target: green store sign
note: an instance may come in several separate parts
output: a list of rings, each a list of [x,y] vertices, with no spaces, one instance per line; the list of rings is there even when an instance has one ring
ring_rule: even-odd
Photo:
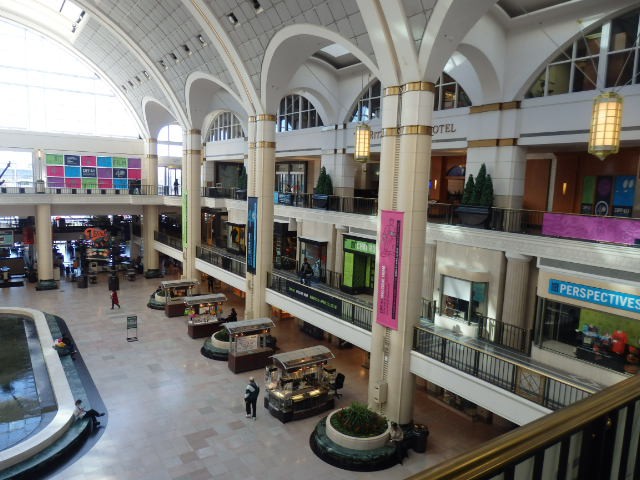
[[[359,252],[375,256],[376,252],[376,242],[370,242],[348,238],[344,238],[344,250]]]

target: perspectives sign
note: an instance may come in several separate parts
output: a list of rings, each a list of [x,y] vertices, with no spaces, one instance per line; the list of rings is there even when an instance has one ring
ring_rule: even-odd
[[[555,295],[595,304],[636,313],[640,313],[640,296],[598,288],[580,284],[576,284],[555,279],[549,279],[549,293]]]

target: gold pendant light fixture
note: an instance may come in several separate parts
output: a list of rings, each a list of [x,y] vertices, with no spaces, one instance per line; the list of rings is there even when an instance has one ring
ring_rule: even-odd
[[[623,97],[615,92],[606,92],[597,96],[594,100],[588,149],[588,152],[603,160],[609,155],[617,153],[619,149],[622,122],[623,106]]]
[[[361,163],[365,163],[369,161],[370,155],[371,129],[369,125],[365,124],[357,124],[355,131],[355,143],[354,160]]]

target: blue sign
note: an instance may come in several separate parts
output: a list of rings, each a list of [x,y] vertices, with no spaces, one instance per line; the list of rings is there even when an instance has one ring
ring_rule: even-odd
[[[256,253],[257,245],[257,221],[258,199],[257,197],[248,197],[247,202],[248,213],[247,226],[247,270],[249,273],[256,274],[257,251]]]
[[[613,308],[619,309],[636,313],[640,313],[640,296],[593,287],[554,279],[549,279],[549,293],[555,295],[574,299]]]

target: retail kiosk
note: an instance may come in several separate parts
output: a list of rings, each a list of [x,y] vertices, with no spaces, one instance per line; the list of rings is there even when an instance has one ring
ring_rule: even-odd
[[[193,280],[173,280],[169,281],[161,281],[160,286],[165,302],[165,313],[167,317],[183,316],[185,308],[184,305],[184,298],[187,297],[192,296],[194,288],[198,285],[198,282]]]
[[[267,365],[269,357],[273,354],[274,350],[270,338],[270,331],[274,326],[273,321],[269,318],[254,319],[225,323],[224,325],[229,332],[229,350],[228,365],[230,370],[235,373],[253,370],[263,368]]]
[[[328,348],[322,346],[314,346],[294,351],[282,353],[271,356],[272,364],[266,368],[265,379],[266,391],[263,403],[273,416],[285,422],[315,415],[334,407],[334,393],[330,385],[335,381],[336,373],[335,368],[328,366],[328,362],[335,357]]]
[[[201,338],[210,336],[221,328],[224,321],[222,314],[222,304],[227,301],[226,295],[220,293],[188,297],[184,297],[184,314],[189,315],[188,328],[188,333],[191,338]]]

